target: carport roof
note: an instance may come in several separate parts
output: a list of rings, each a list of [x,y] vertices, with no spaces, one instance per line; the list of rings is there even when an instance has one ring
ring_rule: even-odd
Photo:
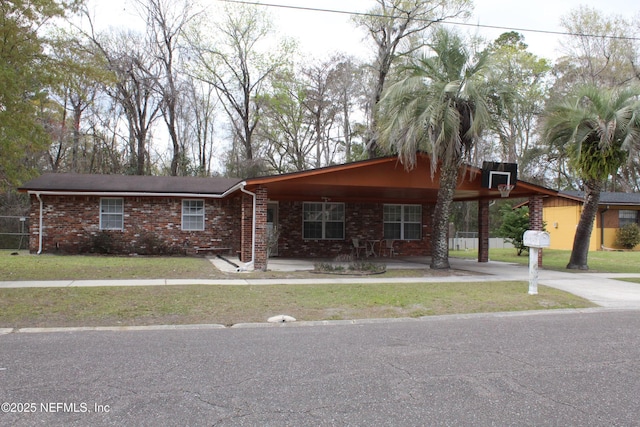
[[[269,200],[315,200],[330,199],[334,201],[367,202],[382,201],[396,203],[436,203],[439,184],[439,173],[431,174],[430,158],[421,152],[417,157],[417,163],[413,169],[407,170],[396,156],[386,157],[292,173],[245,180],[249,191],[263,185],[267,188]],[[481,184],[481,171],[478,167],[462,166],[454,197],[454,201],[465,201],[500,198],[499,190],[483,188]],[[556,196],[557,191],[519,180],[511,193],[510,198],[526,198],[536,195]]]

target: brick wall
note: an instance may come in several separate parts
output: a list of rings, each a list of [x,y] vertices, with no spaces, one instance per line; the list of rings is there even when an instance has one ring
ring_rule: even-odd
[[[530,224],[529,228],[532,230],[543,230],[543,198],[539,196],[533,196],[529,198],[529,216]]]
[[[120,253],[140,253],[140,246],[146,244],[151,235],[173,252],[192,253],[194,247],[230,247],[232,256],[242,250],[242,261],[251,260],[251,244],[253,204],[252,197],[244,193],[225,199],[205,199],[205,231],[181,231],[182,198],[161,198],[133,197],[124,199],[124,231],[100,231],[100,197],[76,196],[44,196],[44,231],[43,252],[83,253],[91,251],[91,246],[97,236],[106,234],[117,243]],[[302,202],[290,202],[280,201],[279,206],[279,231],[278,256],[285,257],[329,258],[352,253],[352,238],[371,239],[383,239],[383,204],[345,203],[345,240],[304,240],[302,236]],[[410,241],[396,241],[394,246],[398,254],[404,256],[427,256],[431,254],[431,234],[433,206],[423,204],[422,215],[423,227],[422,240]],[[266,260],[262,258],[266,251],[266,190],[257,189],[257,211],[256,268],[260,269]],[[34,252],[38,250],[39,203],[33,195],[30,216],[30,249]]]
[[[282,257],[308,257],[331,258],[341,255],[349,255],[352,251],[352,238],[369,239],[383,239],[383,204],[345,203],[345,240],[303,240],[303,202],[297,202],[280,201],[279,206],[279,225],[280,238],[278,244],[278,255]],[[431,252],[431,236],[433,205],[422,205],[422,240],[400,241],[395,241],[394,246],[398,254],[402,256],[429,256]]]
[[[194,247],[219,247],[230,248],[232,254],[240,250],[239,230],[240,226],[240,197],[234,197],[222,200],[214,199],[204,199],[205,209],[205,231],[183,231],[181,223],[182,219],[182,198],[136,197],[124,198],[124,230],[100,231],[100,197],[90,196],[42,196],[44,203],[44,216],[43,252],[85,253],[91,251],[97,239],[106,236],[112,241],[118,253],[131,253],[148,251],[147,245],[158,242],[170,253],[191,253]],[[39,240],[39,201],[32,195],[30,218],[30,249],[33,253],[38,250]]]

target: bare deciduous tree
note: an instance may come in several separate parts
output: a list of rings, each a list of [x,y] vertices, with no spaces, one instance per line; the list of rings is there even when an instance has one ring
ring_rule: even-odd
[[[370,90],[368,114],[368,127],[365,142],[370,157],[374,157],[378,151],[377,123],[376,110],[383,93],[387,79],[394,65],[399,57],[405,56],[423,47],[425,43],[423,38],[426,30],[433,25],[446,19],[467,17],[472,6],[471,0],[429,0],[425,1],[409,0],[376,0],[376,6],[367,14],[355,18],[355,23],[365,29],[374,45],[375,50],[374,59],[371,65],[372,81]]]
[[[170,174],[174,176],[186,171],[179,171],[179,167],[184,156],[179,130],[179,123],[183,89],[180,74],[180,60],[179,49],[184,30],[194,16],[194,4],[189,0],[182,0],[178,2],[171,0],[136,0],[137,5],[141,12],[142,17],[146,19],[146,25],[149,47],[160,64],[157,87],[161,101],[161,113],[164,120],[172,147]]]
[[[209,33],[218,35],[217,39],[203,39],[202,32],[192,35],[191,43],[193,52],[197,60],[195,73],[197,78],[210,84],[214,87],[222,101],[222,105],[230,120],[234,144],[238,143],[240,147],[233,147],[232,151],[236,153],[234,158],[251,166],[246,171],[247,176],[257,173],[256,166],[254,135],[261,118],[260,96],[265,92],[271,77],[288,62],[287,46],[272,47],[268,38],[272,33],[271,22],[265,13],[254,6],[241,5],[227,6],[221,22]]]

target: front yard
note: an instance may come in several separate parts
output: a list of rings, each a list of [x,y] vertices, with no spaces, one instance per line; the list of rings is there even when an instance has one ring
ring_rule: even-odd
[[[343,284],[244,286],[184,286],[0,289],[0,327],[108,326],[215,323],[229,325],[245,322],[263,322],[269,317],[280,314],[288,314],[300,320],[333,320],[400,317],[417,317],[431,315],[593,307],[590,301],[541,285],[537,296],[527,295],[527,282],[486,282],[397,284],[393,279],[399,277],[421,277],[446,274],[425,269],[413,270],[390,270],[375,278],[389,278],[387,284]],[[24,251],[12,256],[10,251],[0,251],[0,277],[4,280],[145,279],[228,279],[241,277],[286,279],[291,278],[336,277],[305,272],[257,272],[241,275],[220,272],[204,257],[130,257],[31,255]],[[640,252],[596,252],[590,254],[589,263],[593,271],[640,273]],[[568,260],[569,252],[545,250],[544,268],[563,269]],[[517,257],[514,250],[491,249],[490,259],[527,264],[528,256]],[[474,252],[451,252],[451,256],[478,257]]]
[[[430,315],[593,307],[591,303],[581,298],[550,288],[540,286],[538,296],[527,295],[527,282],[475,283],[349,284],[239,286],[181,286],[0,289],[0,328],[72,326],[107,326],[214,323],[228,325],[247,322],[264,322],[272,315],[289,314],[299,320],[333,320],[375,318],[416,317]]]

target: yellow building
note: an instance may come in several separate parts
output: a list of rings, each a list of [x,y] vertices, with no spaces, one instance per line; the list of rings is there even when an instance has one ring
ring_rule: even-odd
[[[590,250],[615,249],[622,249],[615,244],[617,230],[630,222],[640,223],[640,194],[634,193],[602,192],[600,198],[599,207],[591,237]],[[543,203],[543,220],[546,224],[546,230],[550,233],[551,243],[550,249],[572,250],[576,228],[581,215],[583,203],[583,192],[562,192],[556,197],[546,198]],[[639,250],[640,246],[634,249]]]

